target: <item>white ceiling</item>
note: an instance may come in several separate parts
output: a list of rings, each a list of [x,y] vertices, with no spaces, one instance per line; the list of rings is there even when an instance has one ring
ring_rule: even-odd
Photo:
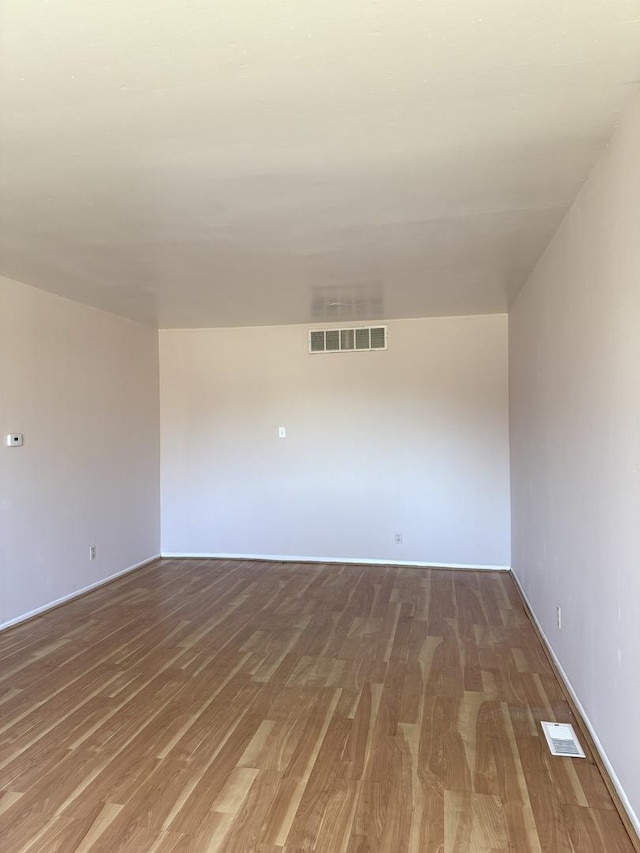
[[[162,327],[222,326],[502,312],[523,283],[614,128],[618,114],[640,89],[640,0],[186,0],[2,0],[0,58],[0,274]]]

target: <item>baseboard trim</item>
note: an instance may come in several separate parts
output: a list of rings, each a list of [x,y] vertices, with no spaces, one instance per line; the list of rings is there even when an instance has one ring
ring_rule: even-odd
[[[19,616],[0,625],[0,632],[4,631],[35,618],[68,602],[85,595],[92,591],[110,583],[125,575],[144,567],[161,558],[159,554],[126,568],[94,583],[86,587],[80,589],[40,607]]]
[[[357,558],[318,557],[282,555],[239,554],[235,553],[202,553],[180,552],[163,552],[161,556],[165,559],[205,559],[228,560],[251,560],[269,562],[273,562],[321,564],[341,564],[385,566],[385,565],[414,568],[438,568],[483,571],[495,571],[510,572],[510,566],[436,563],[417,561],[409,561]]]
[[[583,737],[590,747],[606,785],[628,833],[635,850],[640,853],[640,819],[636,814],[596,732],[568,676],[553,649],[513,568],[511,574],[526,611],[541,641],[554,672],[564,687],[568,695],[569,702]]]

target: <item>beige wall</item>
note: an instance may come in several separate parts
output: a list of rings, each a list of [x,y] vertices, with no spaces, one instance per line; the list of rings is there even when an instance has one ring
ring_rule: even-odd
[[[636,815],[640,813],[640,757],[637,724],[640,701],[640,106],[638,102],[621,125],[514,307],[510,319],[513,568],[612,765]],[[562,606],[562,630],[556,625],[556,605]]]
[[[151,328],[0,278],[0,560],[0,626],[97,582],[159,553],[159,457],[157,332]],[[24,433],[23,448],[6,448],[5,436],[12,431]],[[97,545],[97,559],[91,563],[88,558],[90,544]]]
[[[162,553],[234,554],[506,566],[510,565],[507,394],[507,321],[505,315],[390,322],[387,352],[308,355],[306,325],[241,329],[161,331]],[[394,545],[394,532],[403,532],[404,544]],[[278,426],[286,426],[288,438],[278,439]]]

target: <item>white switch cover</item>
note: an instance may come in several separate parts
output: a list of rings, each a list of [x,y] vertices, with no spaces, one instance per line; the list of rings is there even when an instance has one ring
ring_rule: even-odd
[[[23,434],[10,434],[6,436],[6,442],[7,446],[12,447],[18,447],[23,445]]]
[[[283,425],[278,428],[278,437],[281,438],[286,438],[286,429]]]

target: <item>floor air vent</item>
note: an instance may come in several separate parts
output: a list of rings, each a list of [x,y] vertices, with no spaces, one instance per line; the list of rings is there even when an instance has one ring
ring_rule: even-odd
[[[572,725],[570,724],[547,722],[540,722],[552,755],[556,756],[585,758],[585,754],[578,740]]]
[[[309,330],[309,353],[383,350],[387,349],[387,326],[376,326],[374,327],[361,327],[324,330]]]

